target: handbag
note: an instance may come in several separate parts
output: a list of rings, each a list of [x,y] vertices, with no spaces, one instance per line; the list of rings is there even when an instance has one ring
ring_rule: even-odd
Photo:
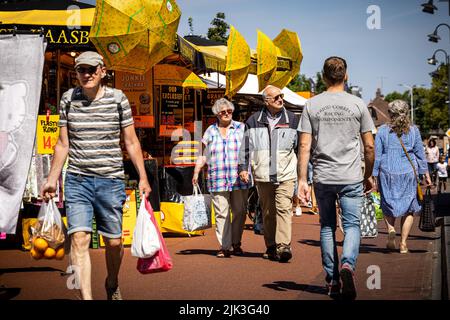
[[[431,189],[428,187],[426,190],[424,200],[422,204],[422,208],[420,213],[419,228],[421,231],[426,232],[434,232],[435,230],[435,219],[434,204],[431,195]]]
[[[211,228],[212,224],[211,219],[211,195],[207,194],[201,194],[198,185],[194,185],[193,190],[193,195],[184,197],[183,229],[190,232],[199,230],[203,230]]]
[[[409,161],[413,169],[414,174],[417,182],[417,197],[419,201],[423,201],[423,195],[422,190],[420,186],[420,181],[417,174],[415,167],[412,161],[400,136],[397,135],[398,138],[405,154]]]
[[[373,201],[371,194],[367,194],[369,195],[364,196],[363,204],[361,208],[361,222],[360,226],[361,230],[361,238],[373,238],[377,237],[378,233],[377,226],[377,220],[375,207]]]

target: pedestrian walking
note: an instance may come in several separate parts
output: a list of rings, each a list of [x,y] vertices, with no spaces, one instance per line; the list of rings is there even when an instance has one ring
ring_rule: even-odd
[[[232,253],[235,255],[242,255],[241,241],[247,212],[248,189],[250,186],[251,181],[243,181],[238,174],[239,152],[243,138],[245,127],[242,122],[234,121],[232,117],[234,105],[224,97],[216,101],[212,109],[213,113],[217,116],[217,122],[208,127],[204,134],[202,141],[205,146],[205,151],[203,156],[199,157],[196,164],[192,181],[193,185],[197,184],[200,171],[206,163],[208,167],[208,175],[207,186],[212,195],[212,201],[214,209],[216,225],[216,235],[220,245],[217,255],[218,258],[229,257]],[[232,213],[232,218],[231,220],[230,209]]]
[[[445,193],[446,190],[446,184],[448,176],[448,168],[449,170],[448,162],[445,161],[445,156],[441,156],[438,164],[437,165],[437,170],[439,182],[438,189],[438,193],[441,193],[442,187]]]
[[[308,162],[312,156],[314,188],[319,208],[320,224],[320,236],[323,267],[326,273],[326,283],[329,295],[335,297],[340,293],[342,280],[342,297],[346,299],[356,299],[356,290],[354,280],[354,273],[359,252],[360,238],[360,213],[364,192],[370,192],[373,188],[373,181],[371,177],[374,158],[374,145],[372,131],[375,127],[369,112],[363,100],[344,91],[344,86],[348,78],[346,61],[339,57],[331,57],[325,60],[323,68],[323,78],[327,86],[327,91],[312,98],[307,101],[300,121],[299,131],[301,131],[299,149],[299,197],[303,203],[307,202],[310,196],[307,180]],[[345,233],[341,261],[341,268],[339,272],[339,260],[336,244],[337,211],[336,203],[339,199],[344,233]],[[362,140],[364,147],[365,173],[363,177],[361,166],[360,144]]]
[[[108,300],[121,300],[118,278],[123,253],[122,238],[122,207],[126,198],[124,180],[123,154],[120,145],[120,137],[122,132],[126,149],[139,175],[139,189],[141,196],[148,196],[151,191],[146,175],[140,143],[135,132],[130,105],[122,91],[102,85],[102,80],[106,75],[106,68],[102,56],[95,52],[89,51],[81,54],[75,59],[75,70],[79,86],[64,93],[61,100],[60,118],[59,122],[60,132],[47,182],[42,186],[41,194],[47,201],[55,195],[57,182],[68,155],[69,159],[64,191],[69,234],[71,241],[71,260],[79,280],[82,299],[92,300],[91,279],[91,265],[89,253],[93,217],[95,216],[98,231],[104,238],[106,246],[105,250],[107,271],[105,286]]]
[[[407,241],[413,222],[413,214],[420,212],[421,207],[417,199],[418,174],[425,174],[427,185],[431,185],[431,181],[427,167],[427,162],[422,145],[421,135],[418,128],[411,124],[409,116],[409,106],[404,100],[395,100],[388,105],[388,110],[391,120],[389,124],[382,125],[378,130],[375,141],[376,147],[376,155],[373,176],[378,178],[378,187],[381,197],[381,207],[388,230],[388,240],[386,245],[388,249],[396,250],[396,239],[395,222],[396,218],[401,218],[401,239],[399,247],[400,253],[408,253]]]
[[[425,153],[428,166],[428,171],[431,177],[432,182],[434,186],[436,186],[437,174],[437,164],[439,161],[440,154],[439,149],[436,144],[436,140],[432,138],[430,138],[427,145],[425,149]]]
[[[254,180],[256,184],[263,213],[264,236],[266,248],[263,258],[281,262],[288,262],[292,257],[291,244],[292,202],[295,182],[297,178],[296,170],[297,164],[296,148],[298,140],[298,117],[284,107],[283,94],[280,89],[274,86],[267,86],[263,91],[264,108],[254,114],[247,120],[245,129],[244,144],[241,150],[241,158],[239,168],[240,176],[243,181],[249,181],[248,167],[250,163]]]

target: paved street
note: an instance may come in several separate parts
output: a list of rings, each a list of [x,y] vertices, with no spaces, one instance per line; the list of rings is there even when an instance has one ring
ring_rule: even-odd
[[[263,237],[248,229],[244,230],[243,246],[245,256],[221,259],[214,257],[218,246],[213,229],[208,229],[205,236],[165,238],[174,262],[174,267],[171,271],[157,274],[141,275],[136,269],[136,258],[132,257],[129,248],[126,249],[120,276],[120,285],[124,299],[147,300],[321,300],[329,300],[324,289],[324,273],[321,266],[319,234],[319,216],[305,213],[300,217],[293,217],[293,258],[289,263],[283,264],[262,259],[261,256],[265,249]],[[363,239],[361,246],[356,275],[357,279],[358,299],[371,300],[386,299],[403,300],[429,299],[431,295],[431,278],[433,243],[436,234],[420,232],[417,227],[418,217],[416,217],[409,243],[410,253],[389,252],[385,247],[387,235],[384,223],[379,225],[379,236],[375,239]],[[76,291],[67,289],[68,276],[62,276],[69,263],[67,256],[64,261],[33,260],[28,253],[18,250],[1,250],[0,255],[0,299],[15,299],[19,300],[40,299],[79,299]],[[103,249],[90,250],[93,267],[93,294],[95,299],[105,299],[106,295],[103,286],[106,273]],[[374,269],[380,272],[381,288],[370,290],[366,284]],[[338,232],[338,240],[342,241],[342,235]],[[369,281],[373,285],[377,284],[373,281]]]

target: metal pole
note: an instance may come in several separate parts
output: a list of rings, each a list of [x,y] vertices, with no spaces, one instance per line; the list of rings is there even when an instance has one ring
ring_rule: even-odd
[[[448,117],[449,129],[450,127],[450,57],[447,53],[446,58],[447,67],[448,77],[448,81],[447,85],[448,89]],[[450,1],[449,3],[449,8],[450,6]]]
[[[410,95],[411,93],[411,124],[414,125],[414,107],[413,103],[414,105],[413,98],[413,88],[415,87],[411,86]]]

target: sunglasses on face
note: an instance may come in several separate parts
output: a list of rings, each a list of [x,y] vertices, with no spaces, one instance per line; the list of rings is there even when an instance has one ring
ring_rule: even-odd
[[[220,111],[218,114],[222,116],[224,116],[228,114],[232,114],[233,112],[233,110],[232,109],[228,109],[226,110]]]
[[[76,72],[80,74],[87,74],[85,73],[91,74],[91,75],[96,73],[98,66],[82,67],[80,66],[76,68]]]
[[[273,101],[277,101],[280,97],[282,99],[284,98],[284,94],[282,93],[278,95],[277,95],[274,97],[268,97],[268,99],[273,99]]]

